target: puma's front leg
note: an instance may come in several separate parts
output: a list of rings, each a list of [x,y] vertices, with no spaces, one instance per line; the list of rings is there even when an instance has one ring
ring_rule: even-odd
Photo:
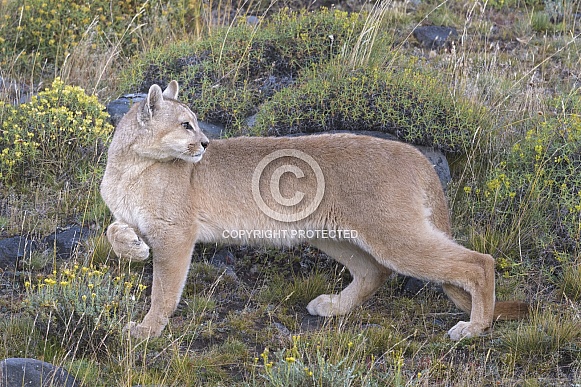
[[[107,237],[111,245],[113,250],[118,257],[129,260],[138,261],[145,261],[149,256],[149,246],[138,236],[133,228],[127,224],[118,220],[110,224],[107,230]]]
[[[153,247],[153,280],[151,296],[151,307],[141,323],[130,322],[125,329],[134,337],[140,338],[155,337],[159,336],[177,307],[186,281],[194,245],[194,238],[187,239],[180,235],[184,231],[172,230],[164,233],[174,233],[175,236],[163,238],[163,242],[156,240]]]

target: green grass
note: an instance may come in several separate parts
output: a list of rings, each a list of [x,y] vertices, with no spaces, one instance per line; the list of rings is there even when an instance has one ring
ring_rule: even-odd
[[[33,90],[49,89],[35,102],[12,108],[9,95],[1,94],[0,118],[1,126],[0,237],[25,234],[41,237],[68,223],[84,224],[96,231],[72,262],[60,262],[51,255],[36,253],[26,258],[17,271],[0,272],[0,357],[33,357],[63,366],[81,382],[90,386],[176,385],[292,386],[563,385],[581,383],[581,273],[579,269],[581,196],[580,187],[581,102],[575,71],[580,64],[579,23],[570,16],[581,11],[573,2],[495,0],[482,7],[466,1],[407,3],[386,2],[359,15],[338,10],[277,12],[285,4],[252,2],[242,7],[241,15],[265,16],[257,26],[226,18],[231,2],[172,1],[122,4],[96,25],[82,2],[75,2],[76,29],[66,30],[70,47],[61,42],[45,46],[56,32],[50,18],[27,14],[43,7],[20,11],[29,19],[17,18],[20,2],[5,0],[0,4],[0,77],[33,84]],[[304,307],[316,295],[340,290],[351,279],[348,273],[317,251],[304,246],[295,249],[245,248],[232,250],[235,276],[209,263],[221,246],[198,246],[181,303],[160,338],[143,341],[127,338],[121,330],[129,318],[140,320],[149,306],[151,263],[128,266],[113,255],[103,233],[111,216],[97,194],[111,128],[106,127],[101,105],[123,92],[138,91],[153,80],[163,83],[177,77],[186,100],[202,118],[226,124],[230,135],[250,132],[245,117],[258,113],[253,134],[336,129],[380,129],[387,121],[407,140],[435,144],[448,152],[454,179],[448,190],[455,236],[465,246],[496,256],[498,299],[528,299],[536,310],[527,321],[495,323],[492,331],[483,336],[453,344],[444,333],[458,321],[467,319],[432,284],[412,295],[403,290],[401,278],[391,277],[378,294],[346,316],[325,319],[309,316]],[[461,38],[451,50],[430,53],[418,48],[410,34],[415,25],[440,24],[457,27]],[[261,88],[270,77],[293,79],[281,89]],[[50,127],[47,138],[39,139],[42,123]],[[562,5],[564,19],[550,19]],[[89,288],[97,276],[100,284],[99,293]],[[73,118],[58,116],[57,108],[66,109]],[[76,137],[56,136],[69,128]],[[64,98],[64,89],[76,98]],[[54,113],[54,120],[39,119]]]

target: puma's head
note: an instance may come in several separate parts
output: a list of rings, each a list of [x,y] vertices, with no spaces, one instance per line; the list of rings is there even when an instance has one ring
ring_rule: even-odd
[[[146,99],[141,101],[134,112],[137,123],[139,128],[130,146],[131,150],[143,157],[163,161],[168,161],[179,159],[192,163],[196,163],[200,161],[209,142],[208,138],[200,130],[196,116],[185,104],[177,101],[178,84],[174,79],[163,92],[159,86],[154,84],[150,88]],[[119,125],[124,124],[122,120]]]

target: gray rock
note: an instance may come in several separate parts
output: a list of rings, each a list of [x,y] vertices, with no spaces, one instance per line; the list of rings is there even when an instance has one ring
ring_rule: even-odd
[[[246,118],[245,121],[246,126],[250,129],[254,127],[256,122],[256,114]]]
[[[121,119],[129,110],[133,104],[139,102],[147,97],[147,94],[139,93],[133,94],[126,94],[115,100],[111,102],[106,106],[106,110],[110,116],[110,120],[113,126],[116,126]]]
[[[273,322],[272,325],[275,328],[279,335],[283,337],[284,338],[288,338],[290,339],[292,335],[291,334],[290,330],[283,324],[278,322]]]
[[[42,240],[49,248],[53,248],[56,252],[57,257],[61,259],[67,259],[71,257],[79,247],[81,242],[85,241],[89,236],[91,232],[88,228],[82,228],[76,225],[64,229],[60,229],[46,237]]]
[[[416,295],[426,287],[428,283],[424,281],[411,277],[407,277],[402,275],[401,277],[403,278],[403,283],[402,290],[413,295]]]
[[[256,16],[250,15],[248,16],[246,16],[246,22],[250,25],[254,26],[259,24],[260,22],[260,18]]]
[[[446,189],[448,184],[451,180],[451,174],[448,162],[444,154],[440,151],[432,147],[416,146],[416,148],[422,152],[428,159],[432,164],[438,175],[442,184],[443,188]]]
[[[234,267],[236,259],[234,255],[227,249],[223,249],[216,252],[211,258],[209,263],[214,266],[224,271],[224,275],[229,276],[233,281],[238,281],[238,278],[235,272]]]
[[[116,126],[124,115],[128,112],[132,105],[146,98],[147,94],[139,93],[132,94],[126,94],[111,102],[105,107],[110,117],[110,121],[113,126]],[[211,139],[216,139],[221,137],[225,133],[224,127],[210,123],[199,121],[198,123],[202,131]]]
[[[39,360],[23,358],[8,358],[0,362],[0,387],[19,387],[23,386],[42,387],[75,387],[81,385],[64,369]]]
[[[39,247],[36,242],[24,236],[17,236],[0,240],[0,268],[16,267],[18,263],[23,257],[28,256]]]
[[[415,28],[412,33],[413,35],[423,47],[430,49],[439,49],[445,46],[449,46],[451,42],[458,39],[458,34],[456,29],[452,27],[436,26],[423,26]]]
[[[201,121],[197,121],[200,128],[209,139],[218,139],[222,137],[222,136],[225,132],[225,128],[222,126],[206,122]]]

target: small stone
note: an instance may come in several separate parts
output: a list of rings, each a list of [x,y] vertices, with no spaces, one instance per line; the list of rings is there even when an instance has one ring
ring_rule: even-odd
[[[458,34],[456,29],[452,27],[436,26],[423,26],[415,28],[412,33],[418,42],[424,47],[432,50],[442,48],[445,46],[450,44],[452,40],[458,39]]]

